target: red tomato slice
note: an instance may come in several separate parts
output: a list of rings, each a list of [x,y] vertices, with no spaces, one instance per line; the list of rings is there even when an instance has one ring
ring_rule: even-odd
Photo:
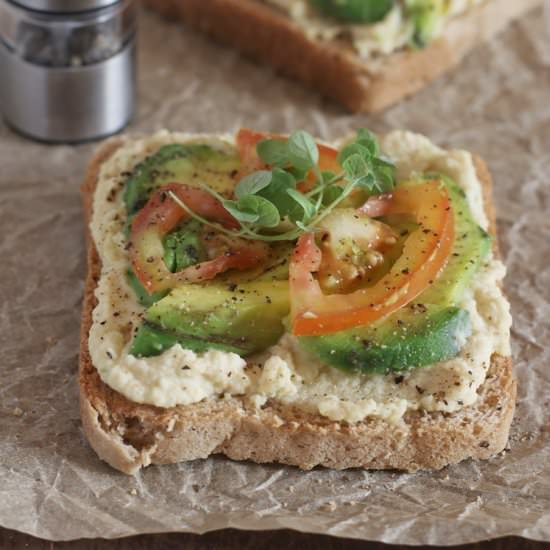
[[[259,142],[266,139],[274,139],[282,140],[287,138],[283,135],[256,131],[249,129],[243,128],[237,133],[236,140],[237,146],[241,160],[241,171],[240,176],[243,177],[255,171],[265,169],[267,165],[257,156],[256,147]],[[322,144],[318,144],[319,156],[319,166],[322,171],[331,171],[336,173],[341,171],[341,167],[337,160],[338,151],[331,147]],[[313,183],[315,177],[311,172],[308,176],[308,182]]]
[[[194,212],[202,217],[219,223],[229,229],[239,229],[239,224],[223,207],[220,202],[205,191],[183,184],[172,183],[162,187],[152,195],[147,204],[141,209],[133,220],[130,239],[130,256],[134,271],[146,290],[151,294],[156,291],[173,288],[183,283],[194,283],[208,280],[229,269],[247,270],[254,267],[267,258],[269,250],[265,243],[230,237],[226,238],[227,246],[224,253],[210,260],[194,265],[175,273],[168,271],[163,259],[164,254],[163,237],[189,216],[167,193],[171,191]]]
[[[409,236],[404,245],[402,254],[388,273],[373,286],[360,289],[350,293],[325,295],[313,274],[320,269],[322,254],[315,241],[314,234],[308,233],[301,236],[291,258],[290,271],[291,310],[293,333],[299,336],[327,334],[374,322],[409,303],[431,284],[445,265],[451,251],[454,240],[454,222],[451,204],[446,190],[437,180],[406,187],[401,187],[379,201],[384,204],[384,214],[412,214],[420,227]]]

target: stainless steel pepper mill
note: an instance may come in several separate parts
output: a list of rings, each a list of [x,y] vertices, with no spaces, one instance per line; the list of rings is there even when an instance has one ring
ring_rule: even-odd
[[[128,123],[134,110],[136,9],[133,0],[0,0],[0,108],[7,123],[23,134],[41,140],[52,142],[75,142],[99,138],[119,131]]]

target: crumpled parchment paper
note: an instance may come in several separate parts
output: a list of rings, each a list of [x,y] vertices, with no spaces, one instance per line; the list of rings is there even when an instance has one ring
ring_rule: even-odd
[[[422,132],[444,146],[464,147],[483,155],[493,172],[502,248],[509,270],[506,286],[514,311],[513,349],[520,394],[508,452],[488,462],[467,462],[436,473],[404,474],[378,472],[317,470],[305,473],[290,467],[236,463],[219,457],[193,463],[150,468],[134,478],[117,473],[98,460],[81,433],[78,408],[77,359],[80,305],[85,267],[82,221],[78,185],[95,146],[50,146],[29,142],[0,125],[0,525],[59,541],[83,537],[116,537],[148,532],[181,531],[203,532],[224,527],[251,529],[285,528],[404,544],[459,544],[509,534],[550,541],[550,26],[539,9],[511,27],[495,41],[473,53],[459,69],[410,100],[377,117],[351,116],[298,85],[280,78],[193,33],[146,13],[141,19],[139,109],[131,131],[148,132],[163,128],[191,131],[231,131],[243,125],[280,131],[304,128],[328,140],[364,124],[377,131],[403,127]]]

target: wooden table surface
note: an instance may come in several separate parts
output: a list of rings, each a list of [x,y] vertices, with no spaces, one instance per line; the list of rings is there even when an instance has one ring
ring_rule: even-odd
[[[316,549],[331,550],[395,550],[411,547],[369,543],[348,539],[340,539],[317,535],[302,534],[288,530],[255,532],[241,531],[230,529],[213,532],[205,535],[174,534],[158,535],[147,535],[114,540],[82,540],[70,542],[51,542],[38,539],[13,531],[0,528],[0,550],[164,550],[257,550],[312,550]],[[550,549],[550,543],[539,543],[517,538],[507,538],[476,544],[451,547],[457,550],[537,550]]]

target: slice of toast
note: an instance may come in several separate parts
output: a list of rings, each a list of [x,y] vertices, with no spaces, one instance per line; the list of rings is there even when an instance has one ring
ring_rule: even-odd
[[[469,458],[486,459],[503,450],[506,444],[515,406],[516,386],[510,358],[493,355],[486,380],[479,389],[477,402],[455,413],[409,411],[404,418],[406,429],[377,418],[370,418],[352,425],[342,422],[336,422],[317,414],[307,413],[288,405],[271,400],[259,411],[239,396],[221,399],[211,398],[191,405],[162,408],[133,402],[103,383],[90,358],[88,339],[96,300],[94,293],[101,271],[101,262],[88,228],[87,233],[88,269],[83,306],[80,351],[80,390],[81,414],[84,431],[90,443],[100,457],[116,469],[129,474],[135,473],[143,466],[191,460],[221,453],[233,459],[260,462],[278,462],[309,469],[319,465],[339,469],[355,467],[412,471],[423,469],[437,469]],[[90,164],[82,189],[85,216],[89,225],[92,213],[93,196],[101,166],[121,145],[122,141],[111,141],[100,150]],[[476,173],[482,183],[485,209],[490,221],[490,233],[495,235],[495,218],[491,195],[491,179],[483,160],[475,158]]]
[[[234,47],[255,60],[272,66],[285,75],[296,78],[324,95],[337,101],[353,112],[377,112],[422,89],[425,85],[456,65],[477,45],[493,37],[513,20],[540,4],[543,0],[486,0],[464,14],[449,21],[442,36],[422,50],[405,49],[377,59],[375,63],[363,60],[350,48],[336,42],[308,38],[301,27],[283,13],[257,0],[144,0],[146,5],[170,18],[179,17],[186,23],[207,33],[219,41]]]

